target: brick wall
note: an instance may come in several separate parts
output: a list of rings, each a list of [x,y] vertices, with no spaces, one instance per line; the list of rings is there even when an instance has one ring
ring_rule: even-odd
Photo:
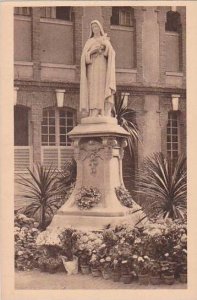
[[[166,55],[165,26],[167,7],[155,7],[157,18],[159,34],[159,80],[155,87],[151,87],[151,84],[144,83],[143,74],[143,30],[144,16],[145,12],[144,7],[134,7],[135,28],[134,33],[134,41],[135,49],[134,54],[135,66],[137,70],[137,81],[130,84],[117,84],[117,91],[130,91],[129,106],[136,111],[136,118],[138,126],[143,137],[146,127],[150,125],[146,121],[145,100],[146,96],[151,94],[155,96],[159,97],[159,109],[157,114],[160,124],[157,129],[162,137],[160,146],[162,151],[166,155],[166,134],[167,116],[168,112],[171,108],[171,94],[181,94],[180,107],[181,112],[180,117],[180,127],[181,151],[184,152],[186,148],[186,112],[185,90],[186,78],[185,74],[186,66],[186,49],[185,45],[186,35],[186,20],[184,7],[177,7],[181,15],[182,31],[182,57],[183,85],[178,87],[169,88],[166,84]],[[31,113],[33,156],[35,161],[40,161],[41,157],[41,132],[42,108],[56,105],[56,100],[55,89],[61,88],[66,90],[64,102],[64,106],[72,107],[78,111],[79,103],[80,62],[83,45],[83,35],[84,7],[73,7],[74,18],[73,25],[73,62],[76,66],[76,76],[74,81],[69,83],[63,82],[49,82],[41,81],[40,36],[40,8],[34,7],[32,11],[31,34],[32,54],[31,59],[33,63],[33,81],[16,79],[14,85],[19,87],[18,98],[17,103],[29,107],[31,111]],[[133,185],[129,183],[129,176],[134,176],[137,168],[143,162],[145,145],[139,143],[135,163],[129,169],[129,156],[126,152],[124,159],[124,168],[123,172],[126,182],[127,187],[133,189]],[[104,6],[100,8],[100,16],[103,21],[103,26],[106,33],[110,36],[111,31],[110,27],[111,7]],[[148,105],[146,110],[150,110]],[[155,127],[152,131],[154,135]]]

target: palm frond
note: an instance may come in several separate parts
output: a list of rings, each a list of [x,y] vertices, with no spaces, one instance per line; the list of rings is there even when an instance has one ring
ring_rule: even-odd
[[[118,98],[116,95],[114,102],[114,113],[117,119],[118,124],[126,130],[130,134],[128,138],[128,143],[129,151],[131,156],[134,156],[136,147],[138,142],[140,141],[140,133],[138,128],[137,125],[134,120],[135,118],[135,111],[131,109],[127,106],[124,103],[124,95],[122,98]]]
[[[137,184],[137,192],[148,196],[149,200],[146,210],[149,214],[157,212],[157,214],[162,214],[164,218],[169,217],[173,219],[179,218],[183,218],[185,216],[186,206],[187,185],[186,178],[186,157],[182,155],[179,157],[175,165],[173,167],[170,160],[164,157],[163,153],[154,153],[153,155],[145,159],[143,169],[140,173],[138,177]]]

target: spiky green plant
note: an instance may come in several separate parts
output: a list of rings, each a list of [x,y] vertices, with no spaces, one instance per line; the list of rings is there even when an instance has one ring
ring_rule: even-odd
[[[187,182],[186,161],[186,157],[183,155],[181,155],[174,165],[170,159],[164,157],[163,153],[154,153],[153,155],[145,159],[144,167],[137,181],[138,192],[144,194],[148,199],[148,205],[146,205],[146,201],[144,207],[149,216],[154,216],[166,218],[177,219],[184,219],[186,215]]]
[[[57,171],[51,166],[47,168],[39,164],[34,164],[34,171],[28,170],[28,176],[21,175],[17,181],[21,185],[24,187],[25,192],[22,196],[32,202],[25,208],[24,213],[30,217],[34,217],[35,215],[39,215],[39,227],[41,230],[45,230],[53,215],[54,215],[54,211],[58,208],[57,199],[56,197],[58,193],[60,193],[61,188],[57,185]]]
[[[114,100],[114,113],[119,125],[125,129],[130,134],[128,138],[128,145],[131,157],[132,156],[135,154],[135,148],[138,142],[139,140],[140,142],[140,133],[136,123],[135,122],[135,111],[130,108],[126,105],[124,103],[124,97],[123,95],[120,99],[117,95]]]

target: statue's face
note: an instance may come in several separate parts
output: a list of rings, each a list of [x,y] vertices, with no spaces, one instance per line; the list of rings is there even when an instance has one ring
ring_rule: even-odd
[[[91,25],[92,29],[94,35],[100,35],[100,28],[97,23],[94,23]]]

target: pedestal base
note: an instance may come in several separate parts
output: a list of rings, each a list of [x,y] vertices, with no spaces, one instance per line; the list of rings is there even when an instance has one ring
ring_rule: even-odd
[[[102,230],[108,225],[114,225],[117,223],[122,223],[126,222],[128,218],[128,217],[127,213],[121,216],[101,216],[88,215],[90,216],[82,215],[69,215],[65,213],[66,214],[59,214],[55,215],[51,224],[49,227],[59,227],[66,228],[67,226],[71,226],[76,229],[91,231],[98,231]],[[135,223],[133,223],[134,227]]]
[[[77,177],[75,189],[68,200],[57,213],[52,220],[50,227],[65,227],[71,225],[75,228],[79,229],[94,230],[102,230],[105,226],[119,222],[124,222],[128,217],[128,209],[121,204],[116,194],[116,188],[124,185],[122,177],[122,161],[124,149],[127,145],[126,139],[129,133],[119,126],[115,118],[99,117],[90,117],[82,119],[81,123],[68,134],[73,141],[74,151],[74,157],[77,163]],[[99,202],[93,207],[84,207],[87,195],[81,196],[81,192],[85,187],[85,191],[96,190],[100,193]],[[77,196],[83,202],[82,209],[78,205]],[[92,198],[94,198],[92,191]]]

